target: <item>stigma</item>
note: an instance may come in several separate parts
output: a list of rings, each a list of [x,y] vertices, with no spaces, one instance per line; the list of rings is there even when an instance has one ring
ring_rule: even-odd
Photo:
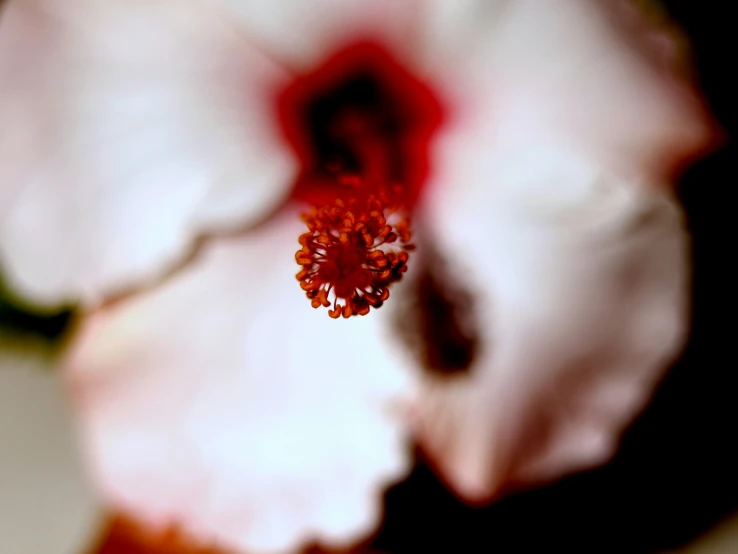
[[[380,308],[389,297],[389,286],[400,280],[406,271],[410,252],[413,248],[409,217],[402,215],[399,207],[390,203],[383,196],[370,196],[366,198],[335,199],[332,203],[313,207],[302,217],[309,231],[299,237],[300,250],[296,252],[296,262],[303,267],[296,276],[313,308],[326,307],[331,318],[367,315],[372,308]]]

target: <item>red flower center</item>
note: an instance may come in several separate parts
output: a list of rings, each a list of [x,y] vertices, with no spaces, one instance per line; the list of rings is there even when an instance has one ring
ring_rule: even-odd
[[[408,253],[414,247],[409,242],[411,237],[408,220],[401,217],[394,226],[388,223],[385,215],[395,216],[397,209],[379,200],[374,195],[366,199],[352,198],[345,202],[339,198],[332,204],[312,208],[303,218],[308,225],[308,232],[300,236],[299,241],[302,247],[296,254],[296,261],[303,269],[296,275],[314,308],[331,306],[329,294],[334,293],[333,307],[328,314],[333,318],[366,315],[372,307],[379,308],[389,296],[389,285],[401,279],[407,269]]]
[[[400,279],[407,268],[408,252],[412,249],[409,216],[420,195],[429,171],[429,143],[441,120],[441,107],[429,88],[413,76],[379,46],[371,43],[360,43],[341,50],[313,71],[294,80],[279,97],[279,114],[284,133],[301,161],[301,169],[292,195],[312,206],[303,217],[309,228],[300,238],[301,249],[295,256],[302,268],[297,277],[314,307],[331,306],[330,317],[365,315],[373,307],[380,307],[389,295],[388,286]]]

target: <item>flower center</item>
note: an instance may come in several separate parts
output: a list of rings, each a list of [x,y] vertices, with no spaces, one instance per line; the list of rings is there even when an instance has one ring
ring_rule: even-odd
[[[396,215],[396,208],[385,204],[373,196],[366,199],[352,198],[346,202],[337,198],[333,204],[313,208],[303,216],[309,231],[300,236],[299,243],[303,246],[296,254],[296,261],[303,267],[296,276],[314,308],[332,306],[328,313],[331,318],[365,315],[373,308],[379,308],[389,296],[388,288],[392,283],[400,280],[407,269],[408,254],[413,248],[408,219],[400,218],[393,225],[388,222],[384,214]],[[333,302],[328,298],[332,291],[334,298]],[[388,245],[395,245],[399,248],[388,249]]]
[[[431,91],[378,46],[371,43],[358,43],[340,51],[315,70],[296,79],[279,97],[279,113],[284,133],[302,164],[292,196],[309,204],[310,210],[302,216],[309,230],[300,237],[301,248],[295,256],[302,268],[297,277],[314,307],[331,307],[330,317],[364,315],[381,306],[389,295],[388,287],[403,276],[411,249],[410,214],[419,197],[428,173],[428,147],[431,137],[441,122],[441,108]]]

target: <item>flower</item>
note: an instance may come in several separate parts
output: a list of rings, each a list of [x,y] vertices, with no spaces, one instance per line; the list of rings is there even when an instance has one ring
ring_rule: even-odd
[[[108,1],[10,0],[0,21],[0,124],[20,131],[0,138],[0,193],[4,194],[0,254],[9,282],[19,293],[45,304],[79,300],[84,316],[63,364],[96,481],[110,502],[152,526],[177,525],[196,539],[237,549],[286,550],[314,537],[336,544],[354,540],[377,524],[381,487],[406,472],[408,423],[400,417],[412,399],[411,422],[426,452],[454,491],[469,501],[488,501],[512,484],[540,482],[605,460],[682,343],[687,279],[686,234],[669,184],[682,166],[710,145],[715,131],[697,96],[679,72],[681,56],[668,36],[622,2],[450,1],[293,0],[264,4],[248,0]],[[355,260],[355,252],[321,253],[301,218],[305,198],[317,208],[307,220],[332,217],[320,203],[327,194],[342,211],[343,189],[314,182],[305,157],[275,113],[275,96],[366,39],[431,91],[448,114],[434,135],[417,140],[429,154],[392,160],[401,144],[383,142],[402,133],[362,130],[352,155],[367,156],[358,177],[423,175],[417,191],[407,177],[397,199],[349,197],[346,201],[396,203],[413,217],[415,242],[403,281],[391,283],[391,300],[378,311],[336,322],[310,305],[325,305],[325,292]],[[433,353],[451,333],[468,342],[453,364],[460,374],[438,377],[417,370],[444,360]],[[373,300],[346,298],[364,279],[342,281],[350,317],[386,300],[382,282],[367,289]],[[442,311],[417,292],[428,282],[446,294],[450,310]],[[302,246],[319,267],[298,256],[304,290],[297,285],[294,251]],[[391,323],[397,319],[421,340],[409,344]],[[378,225],[366,251],[395,232]],[[317,152],[325,138],[307,133]],[[412,100],[390,113],[412,112]],[[320,255],[337,267],[321,267]]]

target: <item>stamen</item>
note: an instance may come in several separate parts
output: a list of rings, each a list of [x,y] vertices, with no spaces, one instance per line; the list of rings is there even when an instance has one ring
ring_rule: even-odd
[[[302,248],[296,252],[296,261],[303,267],[296,276],[313,308],[326,307],[331,318],[367,315],[371,308],[380,308],[389,297],[389,285],[400,280],[406,271],[410,251],[414,249],[408,216],[401,216],[399,206],[390,204],[383,195],[365,198],[337,199],[331,204],[316,206],[302,216],[309,230],[298,238]]]
[[[303,218],[309,229],[300,238],[301,250],[295,255],[302,268],[296,277],[314,308],[326,307],[331,318],[365,315],[388,300],[390,284],[400,280],[405,272],[412,245],[408,214],[419,204],[424,185],[430,173],[430,142],[443,121],[444,110],[432,90],[412,74],[381,45],[370,40],[363,40],[343,46],[310,71],[296,77],[277,97],[278,118],[286,139],[301,164],[292,193],[293,198],[314,207]]]

